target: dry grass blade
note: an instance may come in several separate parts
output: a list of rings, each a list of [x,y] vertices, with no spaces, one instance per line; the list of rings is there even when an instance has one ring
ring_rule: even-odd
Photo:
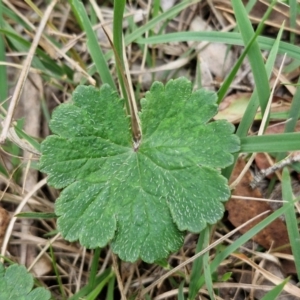
[[[118,284],[119,290],[121,294],[121,298],[122,300],[126,300],[126,296],[124,292],[124,288],[122,280],[120,274],[118,265],[117,258],[115,254],[112,254],[112,258],[114,271],[115,272]]]
[[[124,97],[127,96],[129,109],[130,109],[131,122],[132,126],[131,126],[135,143],[135,148],[138,148],[140,139],[141,137],[141,131],[139,119],[138,115],[138,111],[136,103],[132,89],[130,86],[129,77],[127,76],[128,72],[125,72],[123,68],[123,64],[114,46],[110,36],[106,30],[104,26],[103,30],[106,35],[109,42],[114,53],[122,78],[126,91],[127,95],[123,95]]]
[[[242,254],[236,254],[232,253],[231,255],[245,262],[250,265],[263,275],[266,278],[276,285],[280,284],[283,280],[280,278],[279,278],[273,274],[271,272],[267,271],[259,266],[247,257],[246,255]],[[290,283],[286,283],[284,290],[292,295],[297,296],[297,298],[300,294],[300,289],[294,285]]]
[[[279,72],[274,83],[268,102],[262,121],[258,132],[258,136],[263,134],[267,124],[270,112],[272,101],[274,94],[275,89],[279,80],[279,76],[281,73],[283,68],[286,55],[285,55],[282,61]],[[241,173],[235,181],[230,185],[231,189],[234,189],[244,176],[250,167],[253,162],[255,158],[256,153],[253,153],[249,159],[245,167]],[[256,186],[251,184],[252,188]]]
[[[60,236],[60,234],[58,234],[54,236],[47,244],[39,253],[35,259],[32,263],[28,268],[28,271],[30,271],[38,261],[46,252],[49,248]]]
[[[259,174],[255,176],[254,180],[250,184],[252,188],[256,188],[259,183],[262,179],[271,174],[275,172],[279,169],[298,160],[299,156],[293,159],[287,159],[274,165],[268,169],[266,170],[262,170]],[[282,62],[273,87],[268,104],[266,111],[270,111],[271,103],[271,99],[273,99],[275,87],[276,87],[278,82],[283,68],[286,55],[284,55]],[[258,135],[261,135],[266,125],[268,115],[265,114],[263,118],[261,126],[259,130]]]
[[[211,242],[200,245],[203,234],[188,233],[181,248],[159,264],[147,264],[140,260],[134,263],[120,261],[108,245],[97,252],[84,247],[77,241],[66,241],[58,231],[55,202],[62,192],[46,185],[46,181],[38,171],[39,152],[31,146],[37,146],[50,133],[49,124],[53,110],[59,105],[70,101],[72,92],[78,84],[95,85],[102,83],[101,68],[96,67],[98,51],[93,57],[88,44],[90,39],[72,7],[71,2],[83,4],[82,9],[86,11],[95,37],[94,43],[102,50],[113,82],[124,98],[128,97],[127,114],[138,121],[139,99],[143,99],[154,81],[167,82],[182,76],[186,77],[194,84],[194,88],[202,87],[216,92],[225,85],[230,69],[243,51],[238,33],[243,34],[241,27],[235,33],[238,17],[230,9],[235,2],[227,0],[139,1],[126,1],[125,10],[117,31],[124,40],[119,46],[113,38],[114,8],[109,1],[62,1],[2,0],[2,20],[3,50],[0,68],[6,69],[8,86],[4,100],[13,97],[10,106],[3,102],[0,106],[3,124],[0,142],[7,142],[0,147],[0,181],[2,206],[11,218],[5,235],[4,225],[0,237],[5,238],[1,254],[15,262],[26,266],[39,282],[51,292],[53,299],[61,299],[63,294],[57,283],[59,277],[67,298],[83,299],[92,295],[96,299],[182,299],[209,299],[211,290],[217,294],[216,299],[229,299],[236,290],[235,299],[257,298],[256,292],[266,293],[282,282],[281,277],[269,271],[267,263],[277,264],[283,259],[296,264],[293,254],[273,252],[288,248],[289,238],[281,239],[279,226],[274,226],[274,231],[284,243],[277,247],[273,239],[270,246],[261,245],[256,248],[257,236],[264,233],[263,225],[271,220],[271,216],[256,227],[270,203],[281,203],[286,201],[259,198],[250,187],[252,176],[245,175],[242,181],[250,192],[239,192],[230,198],[246,203],[246,208],[236,204],[236,214],[240,217],[244,212],[251,220],[235,224],[230,217],[230,209],[226,208],[228,213],[211,230]],[[294,30],[290,25],[289,6],[281,10],[282,4],[278,4],[276,14],[286,19],[285,34],[277,36],[278,45],[270,51],[267,36],[275,39],[282,22],[270,16],[258,39],[260,50],[267,49],[263,54],[267,59],[266,68],[273,57],[270,85],[263,83],[268,92],[272,84],[271,106],[262,117],[261,111],[256,111],[256,119],[249,117],[245,135],[258,130],[261,135],[266,123],[289,122],[286,116],[294,102],[292,95],[297,100],[299,69],[292,65],[297,55],[297,46],[289,42],[289,33],[299,31],[299,21]],[[245,59],[224,95],[231,95],[236,98],[226,96],[222,104],[229,104],[229,109],[220,107],[220,116],[242,129],[245,109],[259,105],[248,105],[251,94],[259,85],[253,81],[253,68]],[[263,1],[265,7],[270,5],[267,0],[257,1],[249,15],[256,27],[265,12],[255,10]],[[36,104],[26,101],[30,111],[22,110],[26,99],[34,97],[26,84],[31,84],[36,88],[40,87]],[[281,298],[287,292],[293,295],[299,293],[299,288],[292,285],[292,280],[298,280],[292,271],[285,273],[292,276],[291,283],[287,284]],[[24,195],[22,189],[22,182],[30,170],[36,172],[35,183],[29,187],[27,178]],[[205,274],[202,257],[204,253],[209,253],[208,263],[211,268],[211,274]],[[299,153],[294,153],[281,164],[299,161]],[[281,54],[285,52],[288,56],[282,73]],[[263,208],[250,216],[252,204]],[[178,40],[167,41],[169,32],[178,36]],[[25,126],[29,122],[38,132],[31,133]],[[73,125],[76,130],[86,126],[79,121]],[[29,137],[27,143],[19,134],[19,129]],[[300,212],[300,204],[295,202],[295,213]],[[249,259],[242,255],[230,254],[234,251],[245,253]],[[33,107],[39,111],[39,120],[30,117],[37,114]],[[195,33],[195,39],[187,41],[190,33]],[[36,83],[35,74],[40,75],[41,84]],[[198,33],[202,37],[208,36],[207,40],[197,40]],[[204,28],[192,26],[204,22]],[[132,212],[132,219],[137,218],[138,212]],[[249,276],[244,280],[240,280],[240,274]],[[33,160],[30,154],[26,157],[26,151],[34,153]],[[258,168],[267,170],[268,166],[261,167],[255,162]],[[102,28],[111,41],[109,45]],[[158,40],[154,45],[150,40],[154,38]],[[275,210],[272,217],[280,217]],[[130,136],[139,136],[138,130]],[[191,292],[194,283],[195,297]],[[239,176],[244,166],[237,171]],[[117,75],[118,66],[122,71]],[[284,260],[281,267],[287,266]],[[52,268],[55,263],[57,272]],[[30,210],[26,213],[26,204]],[[282,84],[277,84],[279,77]]]
[[[19,205],[18,207],[15,211],[15,215],[21,212],[23,208],[27,203],[30,198],[43,186],[47,183],[47,179],[45,178],[36,184],[36,186],[29,192],[27,194]],[[5,256],[6,251],[8,244],[9,239],[11,235],[14,225],[17,219],[16,217],[13,217],[10,222],[4,238],[3,244],[1,252],[2,257],[3,256]],[[3,259],[0,260],[3,262]]]
[[[142,291],[141,290],[140,297],[141,297],[145,295],[150,291],[157,285],[162,281],[164,280],[185,266],[192,262],[196,259],[201,256],[208,251],[212,249],[237,232],[242,228],[253,222],[255,220],[267,214],[270,211],[266,211],[251,219],[242,225],[236,228],[227,234],[204,249],[176,267],[162,276],[157,280]]]
[[[22,93],[24,86],[26,80],[28,75],[33,57],[43,32],[51,13],[55,6],[58,0],[53,0],[49,5],[46,10],[35,35],[31,46],[25,61],[13,95],[11,101],[6,118],[5,118],[2,132],[0,136],[0,143],[4,143],[7,137],[8,131],[13,118],[14,112]]]

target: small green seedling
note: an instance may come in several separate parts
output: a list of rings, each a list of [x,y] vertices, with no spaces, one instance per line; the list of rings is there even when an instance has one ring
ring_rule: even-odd
[[[14,264],[5,269],[5,267],[0,262],[0,300],[47,300],[51,298],[51,293],[42,287],[40,287],[33,289],[34,281],[33,276],[29,273],[27,271],[25,267],[21,265]]]
[[[214,224],[222,217],[224,210],[223,202],[229,198],[230,192],[227,181],[220,173],[220,169],[233,163],[232,153],[239,151],[239,139],[233,134],[234,128],[230,123],[224,120],[209,122],[217,113],[216,95],[203,89],[192,92],[192,83],[183,77],[169,82],[165,85],[155,81],[150,90],[141,101],[141,110],[139,114],[141,137],[137,140],[133,141],[130,118],[126,114],[123,101],[109,85],[103,85],[99,90],[91,86],[78,86],[73,94],[72,103],[62,104],[54,111],[50,125],[53,135],[47,137],[41,146],[42,154],[40,162],[41,170],[49,175],[48,180],[49,184],[57,188],[64,188],[55,205],[55,212],[58,217],[58,227],[64,238],[70,241],[79,240],[82,245],[89,248],[102,247],[110,242],[113,250],[121,259],[133,262],[140,258],[149,263],[167,257],[169,253],[177,251],[182,245],[185,231],[198,233],[208,224]]]

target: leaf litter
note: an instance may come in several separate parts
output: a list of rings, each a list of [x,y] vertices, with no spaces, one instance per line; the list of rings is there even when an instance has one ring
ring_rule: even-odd
[[[70,288],[70,296],[75,290],[75,286],[84,286],[88,279],[86,272],[81,270],[88,270],[93,252],[88,251],[83,254],[80,246],[76,243],[68,243],[62,239],[53,242],[56,250],[55,254],[58,259],[58,266],[63,280],[67,283]],[[121,276],[124,283],[127,295],[132,295],[137,290],[159,277],[164,273],[164,269],[154,265],[146,265],[139,261],[134,264],[129,264],[124,262],[120,263]],[[219,23],[218,14],[225,20],[231,22],[228,14],[218,10],[217,1],[208,2],[203,0],[201,4],[193,6],[191,10],[187,10],[180,15],[172,29],[178,31],[189,30],[189,25],[194,15],[200,15],[205,18],[209,15],[210,21],[217,29],[224,28],[223,23]],[[62,102],[68,98],[67,92],[74,87],[62,77],[58,85],[56,79],[53,79],[55,86],[46,78],[44,78],[47,89],[45,95],[47,103],[50,107],[53,107],[52,97]],[[17,258],[20,244],[29,243],[35,246],[47,246],[47,239],[41,236],[27,235],[25,236],[19,233],[19,224],[17,223],[11,238],[10,252]],[[61,32],[68,33],[78,33],[80,30],[77,24],[73,24],[72,17],[67,20],[69,12],[65,3],[59,3],[56,16],[56,20],[60,25],[60,32],[54,32],[52,29],[50,34],[54,34],[54,38],[59,39]],[[177,57],[177,47],[188,48],[183,42],[177,45],[158,45],[155,49],[150,49],[154,58],[157,54],[156,61],[160,60],[164,63],[172,62]],[[186,260],[186,258],[194,254],[195,244],[198,235],[188,234],[182,249],[176,255],[172,255],[168,261],[171,266],[175,266]],[[44,190],[39,195],[28,200],[32,208],[39,211],[42,207],[41,203],[45,203],[47,208],[52,207],[54,199],[58,196],[59,192],[49,188],[44,196]],[[3,197],[5,207],[11,212],[15,208],[11,206],[18,204],[21,200],[23,196],[14,182],[9,182],[12,189],[5,193],[5,197]],[[175,276],[160,284],[155,291],[152,291],[151,296],[158,296],[161,300],[165,294],[165,298],[170,290],[176,295],[176,286],[169,284],[174,280],[182,280],[181,276]],[[30,20],[32,19],[32,10],[22,4],[18,7],[18,0],[12,1],[3,0],[4,5],[10,5],[18,12],[20,6],[22,9],[21,15]],[[101,265],[100,272],[103,272],[110,262],[111,255],[109,250],[104,248],[100,259]],[[185,68],[181,68],[179,72],[184,76],[193,78],[197,64],[193,62],[189,65],[185,65]],[[38,224],[38,230],[48,232],[56,229],[55,220],[44,222]],[[77,42],[76,48],[85,59],[88,58],[84,44],[84,39],[80,38]],[[140,66],[140,54],[133,48],[127,53],[131,61],[137,61],[137,66]],[[56,288],[47,282],[47,277],[41,277],[40,279],[50,286],[53,293],[57,296]],[[134,82],[138,86],[143,84],[142,75]],[[232,269],[232,263],[225,262],[228,269]],[[176,76],[176,71],[172,71],[168,78]],[[100,10],[111,12],[109,8],[107,9],[100,6]],[[239,262],[233,265],[235,269],[240,268]],[[74,60],[70,65],[76,69],[76,64]],[[81,258],[83,267],[79,267],[79,262]],[[17,28],[21,24],[15,23],[13,26]],[[148,14],[147,10],[143,10],[143,15]],[[225,295],[221,293],[224,289],[220,288],[220,296]],[[281,23],[273,20],[275,25]],[[189,269],[186,269],[187,274],[184,275],[189,275]],[[226,286],[230,286],[230,282],[226,282]],[[43,2],[40,8],[44,10]],[[206,9],[209,4],[212,9]],[[168,53],[164,50],[168,46]],[[112,20],[106,19],[105,21],[109,22]],[[20,32],[20,36],[24,34],[24,32]],[[235,286],[240,287],[239,282]],[[178,299],[174,295],[172,299]],[[237,86],[237,91],[241,88]],[[218,232],[223,229],[218,228]],[[230,291],[230,287],[225,290]],[[3,179],[6,185],[6,179]],[[240,299],[243,299],[244,293]],[[216,6],[217,10],[213,10]],[[52,276],[52,280],[56,278]]]

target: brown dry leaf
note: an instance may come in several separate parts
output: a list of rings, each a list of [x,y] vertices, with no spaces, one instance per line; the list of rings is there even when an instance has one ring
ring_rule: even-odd
[[[251,93],[236,93],[228,96],[222,101],[219,107],[219,113],[213,118],[217,120],[220,119],[225,119],[234,124],[238,124],[244,115],[244,114],[249,103],[249,100],[251,96]],[[272,102],[270,110],[271,114],[283,112],[287,112],[290,108],[290,102],[286,101],[286,100],[276,96],[273,96]],[[259,110],[255,117],[256,120],[261,120],[262,116]],[[274,121],[274,118],[271,119]]]
[[[269,126],[268,127],[265,132],[265,134],[277,134],[282,133],[284,132],[285,124],[286,123],[276,123],[278,124],[274,124]],[[293,131],[298,132],[300,131],[300,121],[297,121],[295,130]]]
[[[252,218],[263,212],[270,210],[270,213],[256,220],[250,224],[240,229],[240,233],[245,233],[272,213],[272,208],[267,202],[241,199],[235,199],[231,198],[226,204],[226,208],[228,212],[228,220],[236,227],[240,226]],[[289,240],[287,231],[284,221],[277,219],[266,227],[255,236],[253,238],[254,241],[265,248],[265,249],[276,248],[289,244]],[[249,184],[254,179],[249,170],[236,187],[232,194],[237,196],[261,198],[263,197],[258,189],[252,189]],[[230,180],[232,183],[239,175],[245,166],[245,160],[239,159],[236,165]],[[279,252],[291,254],[291,248],[284,248]],[[285,262],[284,267],[290,267],[289,262]]]
[[[4,208],[0,207],[0,249],[2,246],[3,241],[6,231],[6,230],[10,220],[9,214]]]
[[[221,103],[219,107],[219,111],[218,114],[213,118],[217,120],[221,119],[225,119],[234,124],[238,124],[243,116],[248,104],[251,94],[249,93],[237,93],[226,97]]]

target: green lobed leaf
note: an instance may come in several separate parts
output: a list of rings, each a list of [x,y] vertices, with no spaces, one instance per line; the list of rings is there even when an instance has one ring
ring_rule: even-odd
[[[40,287],[33,289],[34,280],[32,274],[28,273],[25,267],[21,265],[14,264],[5,269],[3,265],[0,262],[0,300],[35,300],[47,300],[51,298],[50,292],[45,289]]]
[[[233,133],[234,127],[225,120],[213,122],[208,121],[217,113],[216,94],[203,90],[192,92],[192,84],[185,77],[167,82],[166,86],[156,81],[142,100],[140,118],[142,130],[142,138],[139,144],[133,143],[130,127],[130,120],[125,114],[124,103],[113,89],[104,84],[99,91],[91,86],[78,86],[73,94],[73,103],[60,105],[54,112],[49,126],[55,135],[47,137],[42,144],[41,170],[49,174],[48,183],[58,188],[65,188],[56,202],[55,211],[58,217],[58,228],[66,239],[72,241],[79,239],[81,244],[89,248],[102,247],[111,241],[113,251],[123,260],[134,261],[140,258],[147,262],[158,260],[177,250],[183,242],[183,231],[200,232],[208,223],[213,224],[222,217],[224,210],[222,202],[229,198],[230,192],[226,179],[220,175],[219,169],[230,165],[233,160],[232,153],[239,150],[239,140]]]

